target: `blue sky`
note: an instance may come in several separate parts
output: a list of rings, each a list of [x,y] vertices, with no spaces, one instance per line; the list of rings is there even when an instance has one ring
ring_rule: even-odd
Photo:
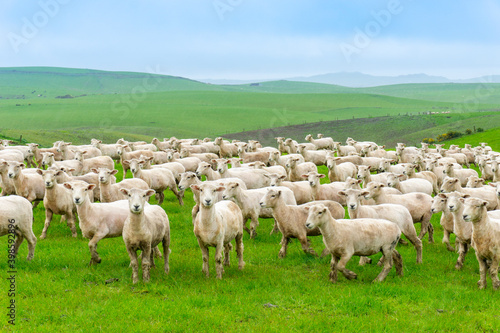
[[[395,75],[423,73],[456,79],[496,74],[500,74],[500,0],[444,0],[440,1],[420,0],[224,0],[36,0],[32,1],[2,0],[0,6],[0,67],[23,66],[53,66],[146,72],[155,72],[198,79],[266,79],[304,76],[343,71],[357,71],[377,75]]]

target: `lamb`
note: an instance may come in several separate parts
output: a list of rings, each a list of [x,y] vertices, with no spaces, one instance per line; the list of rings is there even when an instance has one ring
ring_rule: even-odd
[[[328,178],[330,182],[343,182],[349,177],[356,177],[357,169],[356,165],[350,162],[346,162],[338,165],[336,162],[341,159],[337,157],[328,157],[326,160],[326,165],[328,169]]]
[[[305,138],[305,140],[311,142],[315,147],[316,145],[316,149],[325,149],[332,150],[334,147],[334,143],[332,137],[314,139],[311,134],[308,134]]]
[[[18,250],[25,238],[28,244],[28,253],[27,260],[29,261],[33,259],[37,240],[33,232],[32,226],[33,222],[33,213],[31,203],[25,198],[15,195],[0,198],[0,236],[9,235],[15,235],[15,240],[13,244],[11,238],[9,238],[9,261],[13,260],[17,257]]]
[[[78,215],[80,221],[79,225],[82,232],[83,237],[90,239],[88,246],[91,254],[91,259],[89,265],[94,265],[100,263],[101,259],[97,252],[97,243],[104,238],[110,238],[122,236],[124,222],[129,215],[128,200],[122,200],[110,203],[91,203],[89,199],[89,192],[95,188],[95,184],[89,184],[82,181],[73,181],[71,182],[66,182],[62,185],[71,191],[73,200],[76,206]]]
[[[413,223],[421,223],[421,230],[419,236],[421,240],[428,231],[429,234],[429,242],[434,243],[433,234],[433,227],[430,221],[432,215],[431,211],[432,199],[430,195],[423,193],[411,193],[398,195],[385,193],[382,189],[386,186],[382,183],[372,182],[366,188],[369,193],[366,197],[368,199],[375,199],[376,204],[389,203],[399,204],[405,206],[409,211],[412,216]]]
[[[358,278],[356,274],[345,267],[347,263],[353,255],[368,256],[381,252],[384,256],[383,268],[381,272],[374,281],[383,281],[387,276],[395,260],[396,270],[399,275],[403,275],[403,262],[401,257],[395,248],[400,238],[401,232],[398,226],[394,223],[381,219],[371,219],[373,218],[344,220],[337,221],[331,214],[329,210],[324,205],[318,204],[310,207],[306,221],[306,227],[310,230],[314,230],[318,228],[323,236],[323,241],[327,249],[332,255],[331,264],[330,281],[333,283],[337,282],[337,271],[341,271],[346,278],[350,280]]]
[[[218,187],[212,184],[202,184],[200,185],[191,185],[192,191],[199,191],[200,199],[200,210],[193,222],[194,224],[194,233],[197,238],[203,257],[203,271],[208,278],[209,274],[209,246],[215,247],[215,258],[217,279],[222,279],[222,275],[224,271],[223,265],[230,266],[229,253],[232,248],[231,241],[235,238],[236,246],[236,251],[239,261],[238,269],[242,270],[245,265],[243,258],[243,219],[241,210],[234,202],[228,201],[223,201],[217,202],[217,193],[223,191],[225,187]],[[224,262],[221,254],[224,249]]]
[[[76,208],[73,202],[72,195],[70,191],[62,185],[57,183],[56,177],[64,171],[45,170],[37,169],[38,174],[42,176],[45,186],[45,194],[43,200],[45,211],[45,218],[44,227],[40,239],[45,239],[47,235],[47,231],[52,220],[53,214],[61,215],[61,222],[66,221],[66,222],[72,233],[72,237],[77,238],[76,223]]]
[[[219,157],[222,158],[229,158],[234,157],[238,155],[238,150],[236,146],[225,141],[224,141],[222,137],[219,137],[214,140],[214,144],[218,146],[219,146]]]
[[[300,163],[300,160],[296,158],[290,158],[287,163],[286,166],[288,174],[288,179],[293,182],[302,180],[302,175],[306,174],[310,172],[315,172],[317,171],[317,167],[314,163],[308,162]]]
[[[16,162],[8,162],[8,169],[7,173],[13,184],[17,195],[21,196],[29,200],[33,205],[33,209],[37,206],[39,202],[43,200],[45,191],[45,188],[43,179],[39,174],[35,173],[24,173],[22,169],[25,167],[24,163]]]
[[[74,159],[82,163],[81,174],[86,174],[93,171],[91,169],[107,168],[112,170],[114,167],[114,163],[111,157],[107,156],[101,156],[89,158],[84,158],[84,154],[87,154],[87,149],[82,151],[76,151]],[[125,178],[125,172],[124,175]]]
[[[183,199],[182,195],[178,192],[176,183],[175,178],[173,174],[170,170],[162,168],[153,169],[147,170],[142,170],[141,165],[145,163],[144,160],[130,159],[132,160],[123,160],[123,165],[129,166],[134,178],[139,178],[145,181],[150,189],[156,190],[158,203],[160,206],[164,200],[164,191],[168,188],[175,194],[181,206],[183,205]]]
[[[450,235],[454,233],[454,219],[452,213],[449,211],[447,203],[448,199],[447,195],[443,193],[440,193],[433,198],[433,202],[431,208],[431,213],[434,214],[442,212],[441,218],[440,219],[440,223],[443,228],[444,233],[442,242],[446,245],[447,250],[451,252],[455,252],[455,250],[450,243]]]
[[[306,146],[303,144],[299,144],[298,147],[298,152],[302,155],[303,155],[306,162],[311,162],[315,164],[316,165],[325,165],[328,152],[329,151],[318,151],[316,150],[312,151],[308,150]]]
[[[479,198],[488,202],[487,207],[488,210],[493,210],[498,209],[499,204],[496,196],[494,191],[481,188],[464,188],[460,185],[460,181],[456,178],[450,177],[446,177],[441,188],[441,192],[447,193],[455,191],[462,193],[467,194],[473,197]]]
[[[287,146],[289,150],[290,155],[291,154],[296,154],[297,152],[297,148],[298,144],[297,141],[290,139],[292,138],[287,138],[284,143],[286,147]]]
[[[236,203],[242,211],[243,216],[244,230],[250,234],[250,238],[255,238],[257,234],[256,229],[259,224],[258,218],[272,218],[272,210],[261,208],[259,203],[261,198],[264,196],[267,191],[265,188],[261,189],[252,189],[250,190],[242,189],[238,182],[229,182],[222,185],[225,187],[222,197],[225,200],[230,200]],[[297,205],[293,192],[289,189],[285,187],[277,187],[275,188],[282,191],[286,204],[293,205]],[[249,230],[246,225],[249,218],[251,221]],[[277,223],[275,223],[275,228],[277,228]]]
[[[365,190],[361,190],[350,189],[341,191],[338,194],[345,197],[349,215],[351,219],[365,218],[380,219],[384,219],[395,223],[406,237],[413,245],[416,251],[416,263],[422,263],[422,242],[417,236],[411,215],[406,207],[396,204],[382,204],[371,206],[366,206],[361,204],[361,199],[369,193]]]
[[[387,180],[388,176],[387,173],[377,174],[372,175],[370,172],[372,168],[371,166],[361,165],[358,168],[357,178],[362,180],[363,187],[366,188],[367,184],[371,182],[379,182],[385,184],[383,185],[387,185]]]
[[[490,218],[487,213],[487,208],[488,202],[477,198],[468,198],[464,200],[464,206],[463,217],[465,222],[472,222],[472,245],[475,250],[477,259],[479,264],[480,274],[480,279],[478,282],[479,289],[485,289],[487,285],[486,276],[488,271],[491,277],[494,291],[500,287],[500,281],[498,277],[498,267],[500,259],[500,220]]]
[[[443,171],[446,176],[451,177],[458,178],[460,181],[461,186],[466,186],[467,182],[467,177],[471,176],[475,176],[478,177],[478,173],[475,170],[471,169],[462,169],[458,170],[454,168],[452,163],[445,162],[443,165],[444,168]]]
[[[124,195],[121,189],[125,189],[130,190],[134,188],[145,190],[150,189],[147,183],[143,180],[139,178],[125,179],[118,183],[112,183],[111,181],[112,177],[119,171],[115,169],[101,168],[93,168],[92,172],[98,175],[99,182],[100,186],[100,202],[104,203],[127,199],[126,195]]]
[[[169,274],[170,236],[170,229],[168,216],[164,210],[158,205],[145,205],[151,195],[155,194],[155,190],[149,189],[145,190],[141,189],[128,189],[122,188],[120,191],[128,197],[128,201],[130,213],[124,222],[122,236],[128,252],[131,261],[132,273],[132,280],[133,284],[138,283],[138,265],[137,250],[142,250],[142,262],[143,278],[144,282],[149,282],[150,276],[149,271],[151,266],[154,266],[154,250],[161,241],[163,247],[164,261],[164,270],[165,274]]]
[[[282,234],[281,247],[278,257],[283,258],[286,256],[287,248],[291,238],[297,238],[300,242],[304,252],[317,256],[317,254],[310,246],[307,236],[316,236],[321,234],[318,228],[307,229],[305,225],[307,218],[307,212],[304,208],[314,204],[323,203],[335,218],[343,218],[345,214],[343,207],[339,203],[331,201],[318,201],[311,203],[297,206],[293,205],[287,205],[282,191],[274,189],[269,189],[261,200],[260,205],[265,208],[272,208],[274,217],[278,224],[278,228]]]
[[[425,193],[429,195],[433,195],[433,188],[432,184],[428,181],[423,179],[413,178],[406,180],[400,181],[403,177],[404,179],[406,175],[400,174],[387,173],[388,177],[387,178],[387,184],[389,187],[393,187],[397,189],[403,193],[403,194],[408,193],[418,192]]]
[[[275,187],[282,186],[292,190],[293,193],[296,200],[297,204],[304,204],[314,200],[314,196],[312,192],[312,188],[308,181],[299,181],[295,182],[285,181],[286,177],[275,174],[270,174],[265,177],[269,178],[270,182],[269,187]]]
[[[265,176],[268,172],[258,169],[248,169],[242,168],[228,169],[229,160],[219,159],[215,161],[217,161],[217,169],[222,179],[223,178],[238,178],[242,180],[245,184],[248,189],[253,189],[265,187],[269,185],[269,179]]]
[[[447,203],[448,209],[451,213],[453,217],[454,226],[454,230],[456,235],[456,241],[458,244],[458,250],[459,256],[456,263],[455,267],[458,271],[462,268],[466,255],[471,246],[472,228],[472,223],[466,223],[463,218],[463,212],[464,208],[463,201],[465,198],[469,197],[469,195],[456,192],[452,192],[447,194],[439,194],[447,196]]]
[[[398,163],[412,163],[414,159],[415,155],[417,155],[417,150],[413,151],[406,147],[397,147],[396,150],[396,155],[398,159]]]

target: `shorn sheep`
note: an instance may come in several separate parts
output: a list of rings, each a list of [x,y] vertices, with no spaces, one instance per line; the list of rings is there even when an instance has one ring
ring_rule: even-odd
[[[138,282],[138,265],[137,250],[142,250],[142,262],[143,278],[144,282],[148,282],[150,278],[149,270],[152,265],[154,268],[154,253],[153,249],[162,242],[164,258],[164,269],[165,275],[169,273],[170,236],[170,229],[168,217],[164,209],[157,205],[146,205],[149,197],[155,194],[155,190],[129,189],[122,188],[120,190],[128,199],[130,213],[124,223],[122,236],[128,252],[131,262],[132,272],[132,280],[134,284]]]
[[[14,195],[10,195],[12,196],[0,197],[0,236],[9,235],[8,245],[9,243],[9,261],[14,260],[17,255],[19,247],[26,238],[28,245],[28,254],[27,259],[28,261],[33,259],[37,241],[32,228],[33,218],[32,205],[28,200],[20,196]],[[16,238],[13,241],[12,237]]]
[[[487,285],[486,276],[488,271],[492,280],[493,287],[496,291],[500,286],[500,281],[498,277],[498,270],[500,258],[500,220],[490,218],[487,213],[487,201],[476,198],[461,199],[464,200],[464,206],[463,217],[466,222],[472,222],[472,245],[475,251],[479,265],[480,275],[480,279],[478,282],[479,289],[485,289]]]
[[[243,217],[240,209],[233,201],[223,201],[217,202],[218,198],[218,192],[224,191],[224,187],[219,187],[213,184],[204,184],[198,185],[191,185],[191,190],[199,192],[200,204],[200,210],[194,220],[194,233],[197,238],[202,254],[203,260],[203,266],[202,270],[208,278],[209,274],[209,247],[215,247],[215,261],[217,278],[222,280],[222,275],[224,271],[223,265],[230,266],[229,253],[232,248],[231,241],[234,239],[236,243],[236,250],[239,262],[238,266],[240,270],[244,268],[245,264],[243,260]],[[224,250],[224,260],[222,253]]]
[[[309,208],[308,214],[305,225],[310,230],[318,228],[323,236],[323,241],[328,251],[332,255],[331,264],[330,281],[334,284],[337,280],[337,271],[340,271],[349,280],[357,278],[357,274],[347,269],[346,265],[353,255],[364,256],[369,256],[381,252],[384,257],[383,266],[382,270],[374,281],[375,282],[384,280],[390,271],[395,261],[396,270],[399,275],[403,276],[403,263],[402,258],[395,248],[399,241],[401,233],[399,227],[395,224],[386,220],[380,219],[360,219],[342,220],[338,221],[333,218],[329,210],[323,204],[316,204]]]

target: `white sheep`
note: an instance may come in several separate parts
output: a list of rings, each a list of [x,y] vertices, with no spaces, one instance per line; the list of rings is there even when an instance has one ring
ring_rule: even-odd
[[[389,187],[393,187],[397,189],[403,193],[409,193],[418,192],[425,193],[429,195],[433,195],[433,188],[432,184],[428,181],[423,179],[412,178],[405,180],[401,180],[407,177],[402,174],[387,173],[388,177],[387,178],[387,184]]]
[[[123,177],[125,178],[129,169],[129,164],[124,164],[123,161],[125,160],[138,159],[142,156],[147,157],[153,157],[153,152],[149,150],[128,151],[131,147],[128,145],[123,145],[119,144],[117,148],[117,152],[120,158],[120,164],[122,164],[123,170]],[[114,165],[110,167],[107,168],[109,169],[113,169]]]
[[[128,198],[121,190],[123,188],[130,190],[134,188],[145,190],[150,189],[147,183],[143,180],[139,178],[124,179],[120,182],[116,183],[112,183],[112,177],[119,171],[115,169],[111,170],[107,168],[93,168],[92,172],[97,174],[100,186],[100,199],[99,201],[103,203],[108,202],[112,202],[120,200],[124,200]]]
[[[343,182],[334,182],[326,184],[320,184],[320,179],[325,178],[325,174],[320,174],[316,172],[310,172],[301,176],[307,180],[311,188],[314,200],[330,200],[335,201],[339,203],[344,207],[346,203],[344,197],[338,194],[338,192],[345,188],[346,184]]]
[[[222,158],[230,158],[234,157],[238,155],[238,150],[236,146],[235,145],[228,142],[224,141],[222,137],[219,137],[214,140],[214,145],[215,145],[219,146],[219,157]]]
[[[299,144],[298,147],[298,152],[302,155],[303,155],[306,162],[311,162],[318,166],[326,164],[326,160],[327,156],[330,151],[320,150],[322,151],[314,150],[309,150],[305,144]]]
[[[310,230],[314,230],[318,228],[323,236],[323,241],[328,251],[332,255],[331,264],[330,281],[334,284],[337,280],[337,271],[341,271],[346,278],[350,280],[358,278],[356,274],[346,268],[346,265],[353,255],[368,256],[381,252],[384,256],[383,269],[374,281],[383,281],[387,276],[395,261],[396,270],[399,275],[403,275],[403,262],[401,257],[395,248],[400,238],[401,232],[397,225],[386,220],[380,219],[360,219],[342,220],[338,221],[333,217],[325,205],[317,204],[310,207],[306,221],[306,227]]]
[[[230,266],[229,253],[232,248],[231,241],[234,239],[236,243],[236,251],[239,261],[238,266],[240,270],[244,268],[243,252],[244,248],[243,241],[243,220],[241,210],[234,202],[228,201],[223,201],[217,202],[218,192],[224,191],[224,187],[218,187],[212,184],[204,184],[198,185],[191,185],[191,189],[195,191],[199,191],[200,201],[200,210],[193,222],[194,224],[194,233],[197,238],[203,257],[203,271],[208,278],[209,274],[209,246],[215,247],[215,258],[217,279],[222,279],[222,275],[224,271],[223,265]],[[224,250],[224,261],[222,254]]]
[[[365,189],[369,182],[379,182],[385,184],[383,185],[387,185],[387,181],[388,175],[387,173],[377,174],[371,174],[372,166],[360,165],[358,167],[357,178],[362,180],[362,184]]]
[[[491,277],[494,290],[497,290],[500,286],[500,281],[498,277],[498,269],[500,258],[500,220],[490,218],[487,213],[487,208],[488,202],[477,198],[467,198],[464,202],[464,206],[463,217],[466,222],[472,222],[472,237],[471,244],[475,251],[479,265],[480,273],[480,279],[478,285],[480,289],[485,289],[487,285],[486,276],[488,271]]]
[[[455,267],[458,270],[462,268],[466,255],[471,246],[472,236],[472,224],[464,221],[463,212],[464,208],[463,201],[465,198],[469,197],[469,195],[457,192],[453,192],[445,194],[439,194],[446,196],[447,200],[447,207],[453,217],[454,227],[454,231],[456,235],[456,242],[458,245],[458,251],[459,255]]]
[[[332,138],[330,137],[324,137],[316,139],[313,138],[311,134],[308,134],[305,138],[305,140],[311,142],[315,147],[316,145],[316,149],[325,149],[332,150],[334,147],[334,142]]]
[[[447,203],[448,199],[447,195],[443,193],[440,193],[433,198],[433,202],[431,206],[431,210],[432,214],[436,214],[442,212],[441,218],[440,219],[440,223],[443,228],[444,233],[442,241],[446,246],[447,250],[451,252],[455,252],[455,250],[450,243],[450,235],[454,233],[454,221],[453,214],[449,211]]]
[[[449,177],[458,178],[460,181],[461,186],[466,186],[467,182],[467,178],[470,176],[474,176],[478,177],[478,173],[475,170],[471,169],[462,169],[458,170],[454,168],[452,163],[445,162],[443,165],[444,169],[443,170],[444,174]]]
[[[416,178],[423,179],[431,183],[433,191],[434,195],[435,194],[439,193],[438,178],[434,173],[435,172],[427,171],[415,172],[416,165],[411,163],[404,165],[404,169],[403,173],[408,179],[412,179]]]
[[[310,172],[316,172],[317,168],[315,164],[311,162],[300,163],[300,159],[296,158],[290,158],[287,162],[285,166],[288,174],[288,178],[291,182],[300,181],[303,179],[302,175],[306,174]]]
[[[258,169],[250,169],[242,168],[228,169],[229,160],[221,159],[217,159],[217,170],[221,177],[222,178],[238,178],[242,180],[245,184],[248,189],[253,189],[265,187],[269,185],[269,179],[265,176],[268,172]]]
[[[285,187],[289,189],[293,192],[297,204],[304,204],[314,200],[314,196],[312,192],[312,188],[308,181],[299,181],[295,182],[285,181],[286,177],[281,175],[275,174],[270,174],[265,176],[269,179],[269,187],[276,187],[281,186]]]
[[[155,194],[155,191],[150,189],[145,190],[141,189],[128,189],[122,188],[121,191],[128,199],[130,213],[124,223],[122,236],[128,252],[131,262],[132,272],[132,280],[134,284],[138,282],[138,265],[137,250],[142,250],[142,262],[143,278],[144,282],[148,282],[150,278],[149,272],[152,265],[154,268],[154,250],[161,241],[163,247],[164,263],[164,270],[165,274],[169,273],[170,237],[170,229],[168,216],[164,210],[158,205],[147,205],[147,201],[151,195]]]
[[[455,191],[462,193],[467,194],[473,197],[479,198],[488,202],[487,209],[490,210],[494,210],[499,208],[498,205],[499,205],[497,197],[494,191],[484,188],[463,188],[460,184],[459,178],[447,177],[446,176],[441,187],[441,192],[447,193]]]
[[[87,149],[82,151],[76,151],[74,159],[82,163],[81,174],[86,174],[93,171],[91,169],[107,168],[112,170],[114,167],[114,162],[112,158],[108,156],[101,156],[86,158],[84,154],[87,153]]]
[[[190,171],[195,172],[198,166],[202,161],[199,158],[195,157],[180,158],[176,157],[174,151],[167,151],[167,157],[169,162],[176,162],[180,163],[184,167],[185,171]]]
[[[8,242],[9,246],[9,261],[14,260],[17,255],[19,247],[26,238],[28,245],[28,253],[27,260],[29,261],[33,259],[37,240],[33,232],[32,226],[33,222],[33,213],[31,203],[25,198],[15,195],[12,195],[4,197],[0,197],[0,236],[9,235],[15,235],[14,244],[10,238]]]
[[[24,163],[16,162],[8,162],[8,169],[7,173],[9,178],[12,180],[15,190],[16,194],[23,197],[27,199],[32,203],[35,208],[41,200],[42,201],[44,197],[45,189],[43,178],[37,173],[33,173],[23,172],[25,167]]]

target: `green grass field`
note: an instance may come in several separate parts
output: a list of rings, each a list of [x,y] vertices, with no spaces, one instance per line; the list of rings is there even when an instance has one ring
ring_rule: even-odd
[[[468,255],[461,271],[453,269],[458,254],[447,251],[441,242],[442,230],[439,224],[440,214],[434,215],[431,222],[434,226],[436,243],[431,244],[424,238],[423,264],[415,264],[415,252],[412,246],[397,246],[404,259],[404,277],[398,277],[393,269],[384,283],[375,284],[371,282],[381,270],[375,264],[359,267],[355,256],[347,266],[358,274],[358,280],[349,281],[340,274],[338,284],[329,283],[329,258],[317,258],[303,253],[297,241],[290,243],[288,255],[285,259],[278,259],[280,234],[269,235],[273,221],[261,219],[257,239],[251,240],[246,233],[244,237],[246,268],[242,271],[237,270],[235,252],[231,254],[232,266],[226,269],[222,281],[216,281],[212,248],[210,263],[211,276],[207,279],[201,271],[201,253],[192,230],[191,209],[194,204],[189,190],[185,199],[185,206],[180,207],[172,193],[168,192],[162,206],[168,214],[171,226],[172,252],[170,259],[171,273],[166,277],[160,268],[152,269],[151,283],[132,285],[128,256],[121,238],[103,239],[97,248],[103,261],[96,267],[87,267],[90,257],[86,238],[73,239],[68,227],[60,223],[58,216],[49,229],[47,239],[38,241],[34,260],[26,262],[27,246],[22,244],[16,267],[16,327],[9,326],[5,316],[0,325],[0,330],[49,332],[62,331],[87,332],[114,331],[141,332],[145,330],[176,332],[195,331],[221,332],[260,331],[280,332],[293,331],[329,332],[334,331],[428,331],[495,332],[500,324],[497,310],[500,305],[499,294],[491,289],[491,281],[484,292],[477,289],[476,282],[479,278],[478,265],[473,252]],[[0,284],[4,312],[7,302],[7,261],[0,262],[0,270],[5,275]],[[43,227],[44,211],[41,205],[35,209],[34,231],[38,238]],[[311,237],[312,246],[318,253],[324,248],[321,237]],[[1,237],[0,248],[7,250],[7,237]]]

